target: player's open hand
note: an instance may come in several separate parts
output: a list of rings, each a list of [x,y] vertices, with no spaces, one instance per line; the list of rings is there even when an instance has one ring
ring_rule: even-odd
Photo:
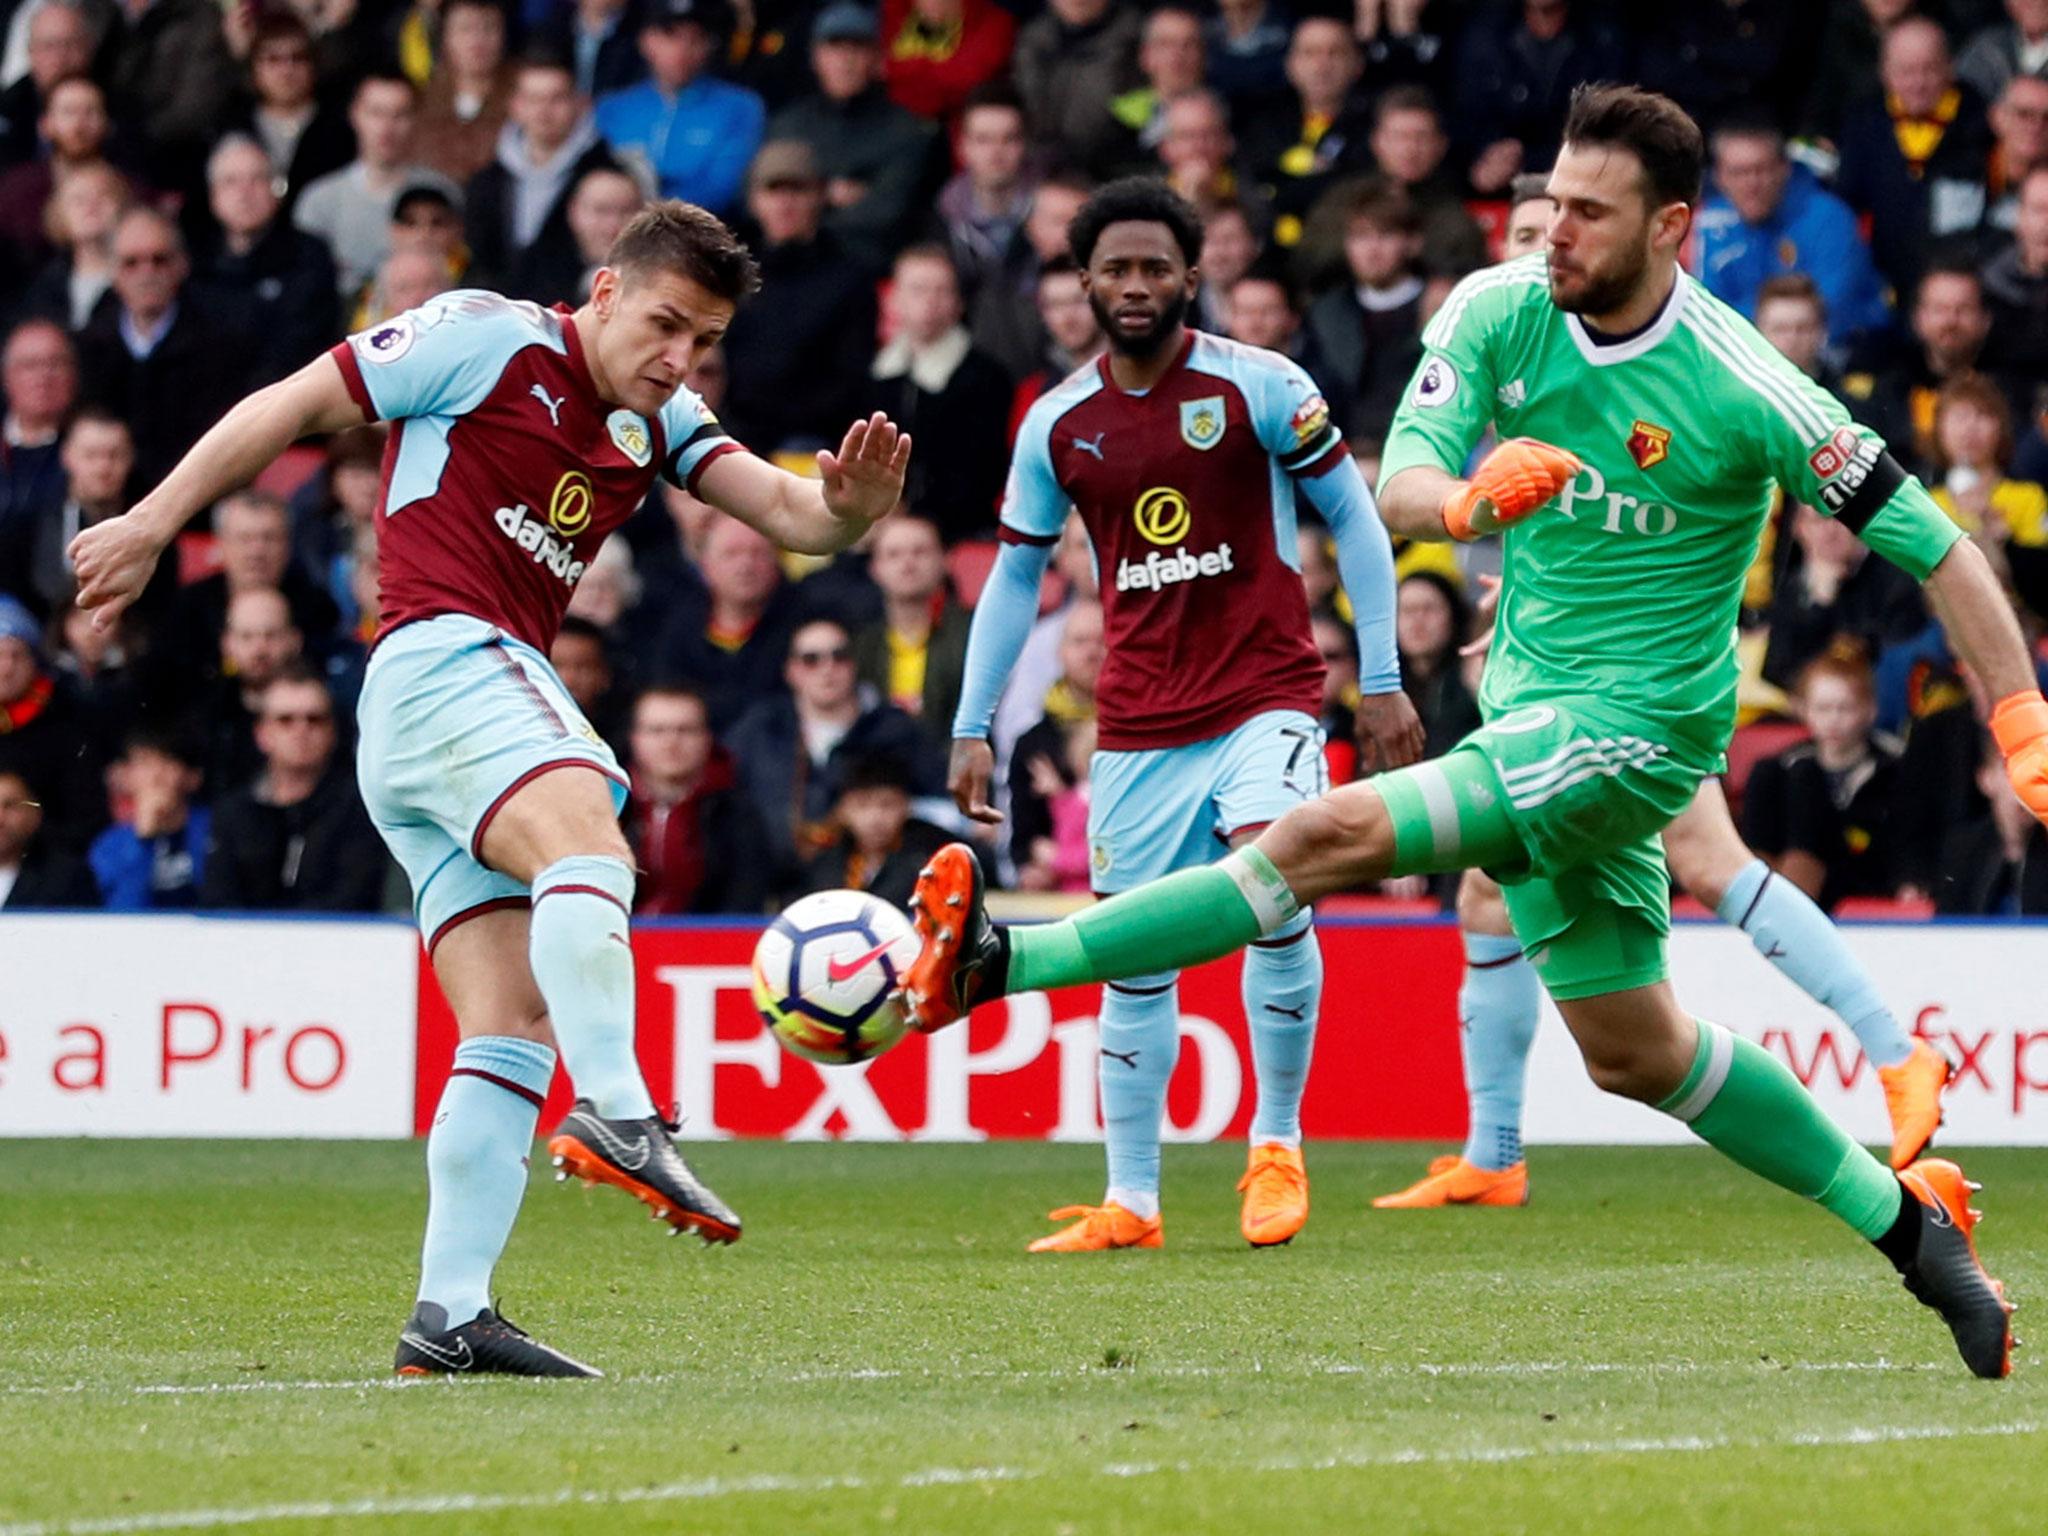
[[[133,510],[88,528],[75,537],[67,551],[79,585],[75,604],[82,609],[95,610],[94,626],[103,632],[112,628],[122,612],[141,596],[165,547],[158,534]]]
[[[1426,735],[1408,694],[1398,688],[1388,693],[1362,696],[1356,714],[1356,736],[1361,756],[1360,767],[1363,772],[1378,772],[1406,766],[1420,759]]]
[[[821,449],[817,455],[825,504],[835,517],[871,524],[892,510],[901,499],[912,445],[910,434],[900,431],[885,413],[879,411],[850,425],[837,453]]]
[[[971,820],[989,826],[999,825],[1004,819],[1003,814],[991,804],[990,795],[994,764],[992,748],[985,739],[963,737],[954,740],[950,755],[948,787],[959,810]]]
[[[1490,534],[1526,518],[1555,497],[1580,472],[1580,460],[1570,452],[1526,437],[1502,442],[1482,460],[1470,480],[1457,487],[1446,500],[1441,513],[1447,530],[1456,539],[1469,540]]]
[[[2037,689],[2014,694],[2000,702],[1990,716],[1991,731],[2005,759],[2009,781],[2019,799],[2038,820],[2048,824],[2048,704]]]

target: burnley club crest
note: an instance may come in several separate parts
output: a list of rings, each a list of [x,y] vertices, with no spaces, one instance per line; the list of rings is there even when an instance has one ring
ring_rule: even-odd
[[[1222,440],[1226,423],[1225,399],[1221,396],[1212,396],[1183,402],[1180,406],[1180,430],[1184,443],[1197,450],[1208,450]]]

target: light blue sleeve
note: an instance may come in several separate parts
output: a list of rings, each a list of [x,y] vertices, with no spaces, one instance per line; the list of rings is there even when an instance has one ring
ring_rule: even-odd
[[[719,454],[739,447],[701,398],[686,387],[680,387],[661,410],[660,417],[666,456],[661,469],[664,476],[680,488],[691,489],[695,475]]]
[[[1327,524],[1335,541],[1340,578],[1353,607],[1360,659],[1360,691],[1368,695],[1394,692],[1401,686],[1395,631],[1396,589],[1391,542],[1370,491],[1355,461],[1346,453],[1342,461],[1318,476],[1300,481],[1303,488]]]
[[[345,343],[356,361],[374,418],[385,421],[424,416],[456,416],[474,409],[486,398],[515,354],[529,345],[548,345],[560,353],[564,344],[539,307],[479,290],[456,290],[353,335]]]
[[[1051,556],[1050,544],[1017,541],[1005,544],[975,605],[965,658],[962,689],[953,725],[953,737],[987,739],[1001,694],[1037,619],[1041,581]]]
[[[1058,481],[1051,457],[1051,429],[1064,408],[1051,405],[1043,395],[1028,411],[1019,429],[998,518],[999,534],[1011,541],[1054,543],[1059,538],[1072,502]]]
[[[1277,352],[1258,352],[1245,391],[1253,416],[1253,425],[1258,441],[1289,475],[1303,480],[1326,472],[1339,456],[1349,457],[1321,390],[1302,367]]]

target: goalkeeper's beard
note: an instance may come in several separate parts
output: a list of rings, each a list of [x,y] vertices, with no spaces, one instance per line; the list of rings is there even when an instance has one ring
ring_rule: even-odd
[[[1111,350],[1123,356],[1143,360],[1155,358],[1167,339],[1184,320],[1190,301],[1183,290],[1163,306],[1153,324],[1141,333],[1126,333],[1116,323],[1114,307],[1105,304],[1099,295],[1090,292],[1088,302]]]
[[[1621,267],[1600,273],[1582,266],[1575,268],[1574,275],[1582,286],[1577,293],[1567,296],[1559,294],[1554,267],[1551,284],[1553,303],[1561,311],[1587,316],[1609,315],[1625,308],[1634,300],[1648,275],[1650,267],[1649,251],[1646,245]]]

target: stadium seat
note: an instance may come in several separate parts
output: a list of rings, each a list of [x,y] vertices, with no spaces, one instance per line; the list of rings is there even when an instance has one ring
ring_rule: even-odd
[[[296,444],[288,448],[256,477],[253,483],[255,489],[278,497],[287,501],[322,469],[325,459],[324,451],[318,447],[306,444]]]
[[[1922,896],[1910,897],[1848,897],[1836,905],[1832,916],[1839,921],[1923,921],[1936,915],[1932,899]]]

